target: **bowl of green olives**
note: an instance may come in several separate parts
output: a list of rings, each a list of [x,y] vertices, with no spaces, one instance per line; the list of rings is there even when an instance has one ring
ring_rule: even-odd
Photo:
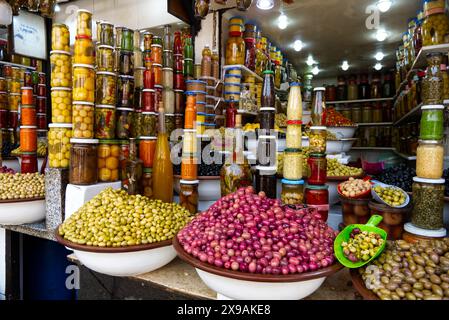
[[[383,203],[391,207],[396,208],[403,208],[407,206],[410,202],[410,197],[407,192],[398,187],[385,184],[377,181],[373,181],[374,185],[371,190],[372,195],[375,200],[380,203]]]

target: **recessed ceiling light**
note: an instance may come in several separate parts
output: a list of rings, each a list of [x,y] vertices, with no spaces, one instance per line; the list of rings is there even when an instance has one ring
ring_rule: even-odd
[[[317,67],[319,66],[315,66],[314,68],[313,66],[312,73],[313,75],[317,75],[320,71],[321,70]]]
[[[60,4],[56,4],[54,8],[55,13],[56,12],[60,12],[61,10],[60,6],[58,5]]]
[[[279,16],[278,21],[278,27],[282,30],[287,28],[288,24],[288,20],[287,16],[283,13]]]
[[[294,50],[298,52],[302,50],[303,46],[303,44],[301,40],[296,40],[294,43]]]
[[[307,60],[306,62],[308,66],[311,66],[316,63],[316,62],[311,55],[309,55]]]
[[[379,51],[379,52],[376,53],[375,58],[377,61],[382,61],[384,57],[384,54],[383,53]]]
[[[256,4],[257,7],[262,10],[269,10],[273,8],[274,6],[274,0],[258,0]]]
[[[383,13],[388,11],[390,9],[393,2],[390,0],[379,0],[376,4],[376,5],[379,10],[379,11],[383,12]]]
[[[376,33],[376,39],[380,42],[384,41],[387,38],[388,34],[384,29],[379,29]]]
[[[343,71],[347,71],[349,68],[349,66],[348,61],[344,60],[341,66],[341,67]]]
[[[382,69],[382,64],[380,63],[376,63],[374,67],[374,69],[378,71]]]

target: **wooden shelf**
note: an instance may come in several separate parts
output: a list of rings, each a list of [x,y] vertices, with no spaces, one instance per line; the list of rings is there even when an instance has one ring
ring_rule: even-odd
[[[344,104],[361,103],[374,102],[387,101],[391,101],[394,99],[392,98],[377,98],[375,99],[367,99],[353,100],[335,101],[326,102],[326,104]]]
[[[36,69],[37,68],[29,66],[18,64],[13,63],[4,61],[0,61],[0,64],[13,66],[14,67],[24,68],[30,70],[35,71]]]
[[[395,126],[402,123],[407,119],[417,114],[419,114],[422,104],[423,103],[421,103],[399,119],[398,121],[394,122],[394,124]]]
[[[356,124],[360,127],[369,126],[392,126],[393,124],[393,122],[375,122],[371,123],[358,123]]]

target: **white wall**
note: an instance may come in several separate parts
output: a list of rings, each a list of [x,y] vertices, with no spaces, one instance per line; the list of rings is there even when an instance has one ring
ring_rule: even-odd
[[[5,275],[6,277],[5,270],[5,230],[1,228],[0,229],[0,300],[4,300],[5,298],[5,284],[6,286],[5,280],[6,282]]]
[[[201,29],[196,38],[195,39],[195,63],[200,65],[202,57],[202,51],[205,45],[209,45],[210,48],[213,49],[213,14],[211,13],[206,16],[206,17],[201,23]],[[217,30],[218,28],[218,22],[217,24]],[[217,19],[218,21],[218,16]]]

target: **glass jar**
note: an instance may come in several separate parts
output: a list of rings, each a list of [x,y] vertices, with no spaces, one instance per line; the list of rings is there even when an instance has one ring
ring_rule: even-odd
[[[169,68],[163,68],[162,71],[162,84],[164,88],[173,89],[173,69]]]
[[[307,185],[305,191],[305,197],[307,205],[312,208],[316,208],[318,212],[321,216],[324,221],[326,221],[328,217],[329,205],[329,196],[328,185],[319,186],[315,185]]]
[[[299,83],[295,82],[294,82],[290,84],[290,91],[288,100],[287,111],[287,120],[302,120],[302,107],[301,88]]]
[[[157,134],[157,114],[154,112],[142,112],[141,133],[144,136],[156,136]]]
[[[304,203],[304,180],[297,180],[291,181],[293,180],[281,179],[282,184],[281,201],[283,205],[300,205]]]
[[[133,51],[122,51],[124,50],[120,51],[120,74],[123,75],[129,76],[133,76],[133,72],[134,68],[133,63]]]
[[[38,164],[37,153],[35,152],[21,152],[21,172],[22,174],[31,173],[35,173],[39,171]]]
[[[143,67],[135,67],[134,72],[134,76],[135,88],[140,88],[140,89],[144,88],[144,84],[143,80],[144,78],[144,74],[145,68]]]
[[[0,129],[6,129],[8,128],[9,116],[9,111],[5,109],[0,109]]]
[[[115,106],[107,105],[95,105],[95,138],[100,139],[114,139],[115,135],[115,127],[116,123],[115,116]]]
[[[82,101],[94,103],[95,99],[95,74],[94,67],[89,65],[81,64],[73,64],[73,101]]]
[[[36,115],[36,120],[37,128],[40,129],[47,129],[47,121],[46,114],[38,113]]]
[[[162,63],[164,67],[173,69],[174,64],[173,57],[173,52],[168,50],[164,50],[163,53],[163,63]]]
[[[152,136],[142,136],[140,137],[139,148],[139,158],[142,160],[144,169],[145,168],[152,168],[153,166],[154,157],[156,148],[157,138],[158,137]]]
[[[327,175],[327,162],[326,155],[322,154],[310,154],[307,162],[309,171],[308,184],[313,185],[322,185],[326,183]]]
[[[362,121],[362,109],[360,105],[354,105],[351,109],[351,114],[352,122],[357,123],[361,123]]]
[[[72,137],[72,124],[66,123],[55,123],[49,124],[48,145],[48,163],[50,168],[68,168],[70,161],[70,140]]]
[[[143,171],[142,180],[141,178],[142,183],[142,187],[143,195],[150,199],[154,198],[153,197],[153,185],[152,168],[144,168]]]
[[[191,155],[184,155],[182,156],[181,165],[181,178],[185,180],[196,180],[198,176],[198,159],[190,156]]]
[[[165,88],[162,93],[162,99],[165,112],[170,113],[168,114],[173,114],[175,111],[174,106],[175,108],[175,102],[174,91],[171,89]]]
[[[444,105],[428,105],[421,107],[422,112],[420,126],[420,139],[427,140],[439,140],[443,139],[444,133]]]
[[[444,148],[441,140],[419,140],[419,145],[417,149],[416,168],[416,172],[417,176],[421,178],[432,179],[440,179],[443,175],[444,152]]]
[[[151,47],[151,59],[153,63],[162,65],[163,61],[162,56],[163,48],[162,50],[162,45],[154,44],[152,44]]]
[[[436,104],[441,104],[443,95],[443,81],[440,66],[442,62],[442,53],[430,53],[426,55],[427,61],[427,70],[426,75],[422,82],[422,101],[425,105]]]
[[[152,70],[153,69],[146,68],[143,75],[143,80],[144,88],[147,89],[154,89],[154,74]]]
[[[133,30],[127,28],[123,28],[122,30],[121,39],[121,49],[124,50],[129,51],[133,51],[134,46],[133,35]]]
[[[115,73],[111,72],[107,72],[101,71],[103,72],[97,72],[96,77],[96,99],[95,103],[101,105],[107,105],[116,106],[117,81],[117,77]]]
[[[97,71],[103,71],[114,72],[114,48],[111,46],[105,45],[101,45],[97,47],[96,62]]]
[[[90,139],[94,137],[94,104],[89,102],[82,102],[76,101],[78,102],[73,102],[72,115],[73,133],[73,137],[75,138]]]
[[[128,139],[131,135],[132,115],[133,109],[131,108],[117,108],[116,111],[117,112],[116,117],[117,120],[116,125],[116,138],[121,139]]]
[[[275,108],[266,107],[264,108],[260,108],[259,116],[260,128],[262,130],[267,130],[268,132],[262,134],[269,134],[270,130],[274,130],[275,118]]]
[[[362,122],[365,123],[369,123],[373,122],[373,111],[371,106],[369,103],[363,107],[362,112]]]
[[[174,90],[175,98],[175,105],[174,110],[175,114],[183,114],[185,110],[185,101],[184,92],[181,90]]]
[[[245,43],[243,39],[240,34],[240,36],[230,36],[227,41],[226,52],[226,60],[225,64],[228,65],[244,65],[245,61]]]
[[[144,50],[151,50],[151,46],[153,37],[153,34],[149,32],[145,32],[143,35],[144,39]]]
[[[180,191],[179,195],[180,199],[180,205],[185,208],[193,215],[198,214],[198,208],[199,196],[198,192],[199,180],[180,180]]]
[[[160,64],[154,64],[156,63],[152,64],[152,71],[154,79],[154,84],[155,86],[158,85],[162,86],[162,65]]]
[[[252,71],[255,71],[256,65],[256,43],[255,38],[246,38],[244,39],[245,45],[245,51],[246,49],[245,56],[245,66]]]
[[[313,93],[314,92],[312,103],[312,124],[316,126],[325,125],[326,121],[325,116],[326,105],[325,102],[325,88],[323,87],[316,87],[318,88],[314,88]]]
[[[347,99],[350,100],[357,100],[358,98],[358,89],[357,82],[355,76],[351,76],[348,83],[347,90]]]
[[[21,90],[21,105],[33,105],[33,88],[31,87],[22,87]]]
[[[50,83],[52,87],[72,87],[72,65],[71,56],[70,52],[62,51],[51,51],[50,54],[51,76],[51,80]]]
[[[132,107],[133,105],[134,87],[134,77],[130,76],[122,75],[120,75],[118,79],[118,94],[117,101],[119,106],[122,107]]]
[[[413,208],[411,216],[411,221],[413,225],[420,228],[433,230],[437,230],[444,227],[443,217],[444,209],[444,188],[445,179],[425,179],[414,177],[412,188],[413,195],[412,199],[413,203]]]
[[[256,192],[264,192],[267,197],[271,199],[276,199],[277,195],[277,184],[276,167],[256,166],[256,175],[255,179],[256,183]]]
[[[37,95],[40,96],[46,96],[46,85],[44,84],[38,84],[37,89]]]
[[[71,144],[70,153],[69,180],[71,184],[80,185],[89,185],[96,184],[98,180],[98,156],[97,152],[99,140],[97,139],[75,139],[73,138],[69,140]]]
[[[100,33],[99,31],[100,36],[98,40],[99,44],[103,45],[114,46],[114,26],[111,24],[107,22],[101,22],[100,25]]]
[[[103,182],[114,182],[119,180],[119,176],[120,140],[99,140],[99,144],[97,149],[98,153],[98,181]]]
[[[19,106],[21,101],[21,97],[20,93],[10,93],[8,97],[9,105],[9,110],[12,111],[17,111],[19,110]]]
[[[0,76],[0,93],[3,93],[7,91],[8,90],[7,87],[7,83],[6,78]]]
[[[74,58],[73,60],[74,64],[84,64],[93,65],[95,62],[95,55],[93,43],[90,37],[84,36],[77,36],[75,41],[74,48]]]
[[[175,114],[175,129],[183,129],[184,127],[184,114]]]
[[[313,126],[310,128],[309,143],[309,151],[312,153],[325,153],[326,151],[326,143],[327,131],[326,127],[320,126]]]
[[[193,59],[191,59],[185,58],[184,61],[183,68],[183,72],[186,79],[192,79],[192,78],[194,75],[194,64]]]
[[[167,136],[170,138],[171,134],[175,129],[175,115],[173,114],[167,114],[169,113],[165,114],[165,124]]]
[[[291,120],[287,121],[286,143],[286,148],[300,149],[302,144],[302,132],[301,127],[302,121],[296,121]]]
[[[20,145],[21,151],[26,152],[36,152],[37,150],[37,127],[35,126],[21,126],[20,129]]]
[[[155,90],[151,89],[143,89],[142,92],[142,102],[141,100],[142,110],[144,112],[153,112],[156,110],[155,105]]]
[[[443,8],[435,10],[432,12],[426,13],[426,17],[422,25],[422,29],[423,46],[436,45],[444,43],[444,38],[445,34],[449,32],[449,21],[448,17],[444,14],[444,6]]]
[[[131,132],[131,136],[137,138],[141,136],[142,136],[142,113],[141,109],[137,109],[139,110],[135,110],[132,119]]]
[[[67,52],[71,51],[70,50],[70,37],[69,30],[66,24],[54,23],[52,26],[52,37],[51,35],[52,50],[59,50]]]
[[[303,175],[303,157],[300,149],[285,149],[284,155],[283,176],[285,179],[292,180],[298,180],[302,179]]]
[[[276,138],[275,136],[265,135],[259,135],[257,145],[257,164],[264,166],[274,166],[276,163],[276,155],[277,151]]]
[[[197,152],[197,140],[196,130],[194,129],[184,129],[184,134],[182,138],[183,142],[182,152],[185,154],[193,154]]]
[[[372,111],[372,122],[373,122],[377,123],[382,122],[382,107],[380,103],[376,103]]]
[[[83,9],[79,9],[77,12],[77,22],[76,27],[77,25],[77,31],[76,35],[78,36],[82,35],[85,36],[92,37],[92,14],[90,11]]]
[[[32,105],[22,105],[21,108],[21,125],[24,126],[35,126],[37,125],[36,120],[36,108]]]
[[[19,120],[18,111],[9,111],[8,114],[8,128],[12,128],[15,129],[17,128],[19,124],[18,125]],[[7,111],[5,110],[0,110],[0,112]],[[7,128],[5,127],[1,126],[3,127],[1,128]]]
[[[72,123],[72,89],[64,87],[52,87],[51,90],[51,97],[52,119],[53,123]]]

